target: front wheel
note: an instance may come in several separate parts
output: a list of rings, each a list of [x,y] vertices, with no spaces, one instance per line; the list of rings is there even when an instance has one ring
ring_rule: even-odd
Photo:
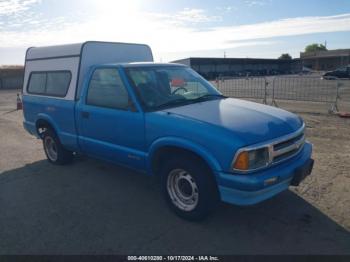
[[[219,199],[216,184],[210,169],[200,161],[193,157],[180,157],[175,159],[171,159],[165,162],[161,171],[161,178],[163,195],[171,209],[179,216],[185,219],[194,221],[205,219],[216,207]]]
[[[49,162],[55,164],[59,165],[63,165],[68,163],[72,161],[73,157],[73,153],[72,152],[65,149],[61,144],[55,132],[48,128],[44,132],[42,138],[43,136],[43,145],[45,153]]]

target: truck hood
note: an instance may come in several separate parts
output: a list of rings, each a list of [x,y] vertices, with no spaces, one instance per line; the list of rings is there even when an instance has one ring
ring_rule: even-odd
[[[213,100],[162,110],[168,113],[218,126],[226,129],[232,131],[234,136],[238,136],[247,145],[258,143],[286,135],[298,130],[302,126],[302,122],[301,118],[292,113],[284,110],[269,106],[238,99],[226,98],[228,99],[223,99]]]

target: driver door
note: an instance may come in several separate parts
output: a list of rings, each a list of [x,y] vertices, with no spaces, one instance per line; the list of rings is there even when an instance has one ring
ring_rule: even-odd
[[[142,169],[145,167],[144,136],[144,117],[143,113],[136,110],[133,104],[129,91],[123,81],[118,68],[97,68],[93,73],[88,85],[84,90],[82,98],[78,103],[77,114],[79,133],[79,141],[82,151],[88,155],[106,160],[112,161],[119,164],[126,165],[138,169]]]

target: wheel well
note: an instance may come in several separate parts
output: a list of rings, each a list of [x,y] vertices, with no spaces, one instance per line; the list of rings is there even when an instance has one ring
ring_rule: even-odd
[[[159,148],[154,154],[154,155],[152,159],[152,170],[155,175],[158,175],[162,164],[168,158],[180,155],[196,159],[198,161],[204,165],[210,170],[211,170],[210,166],[208,164],[201,156],[194,152],[190,150],[179,147],[173,146],[166,146]]]
[[[42,134],[49,128],[54,131],[55,131],[55,130],[51,124],[47,121],[43,119],[39,119],[36,123],[36,129],[39,136],[40,137],[42,138]]]

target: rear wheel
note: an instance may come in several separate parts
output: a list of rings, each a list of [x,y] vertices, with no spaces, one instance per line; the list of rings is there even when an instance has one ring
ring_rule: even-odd
[[[61,144],[57,136],[53,130],[48,128],[44,131],[42,138],[43,136],[43,145],[46,156],[49,162],[54,164],[63,165],[68,163],[72,161],[73,157],[73,152],[66,150]]]
[[[163,194],[170,208],[179,216],[188,220],[203,220],[214,210],[217,205],[219,199],[216,184],[209,168],[199,160],[193,157],[177,157],[179,158],[169,160],[165,162],[161,170],[161,181]]]

